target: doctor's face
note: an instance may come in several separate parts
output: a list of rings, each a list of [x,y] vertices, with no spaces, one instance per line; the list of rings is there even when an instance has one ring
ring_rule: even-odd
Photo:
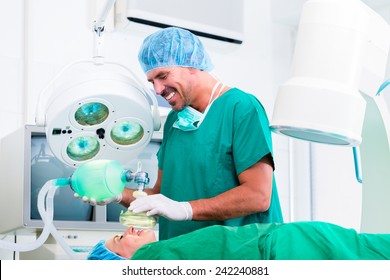
[[[130,227],[121,235],[117,235],[110,239],[105,242],[105,246],[110,250],[120,256],[127,258],[131,258],[137,249],[146,244],[156,241],[156,238],[153,230],[135,230],[134,227]]]
[[[192,94],[191,73],[191,69],[184,67],[172,66],[170,67],[158,68],[150,71],[146,74],[148,81],[152,83],[155,90],[156,94],[166,99],[171,106],[173,110],[178,111],[182,110],[186,106],[190,105],[193,99]]]

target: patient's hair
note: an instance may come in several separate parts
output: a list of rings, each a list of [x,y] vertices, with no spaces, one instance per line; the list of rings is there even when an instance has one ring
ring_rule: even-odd
[[[87,257],[88,260],[126,260],[126,258],[124,258],[109,250],[105,245],[105,241],[103,240],[101,240],[94,246]]]

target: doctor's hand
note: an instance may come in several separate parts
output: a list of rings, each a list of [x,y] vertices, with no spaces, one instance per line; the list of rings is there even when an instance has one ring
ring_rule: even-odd
[[[100,205],[101,206],[106,205],[113,202],[120,203],[120,202],[122,199],[122,194],[117,195],[113,197],[98,201],[95,201],[97,200],[93,198],[89,198],[86,196],[81,197],[81,196],[76,193],[74,193],[74,197],[77,198],[81,199],[84,203],[90,204],[92,206]]]
[[[156,194],[138,198],[130,204],[129,210],[135,212],[133,213],[147,212],[147,215],[157,215],[162,216],[170,220],[177,221],[183,221],[192,219],[192,208],[189,202],[179,202],[172,200],[165,196],[161,194]]]

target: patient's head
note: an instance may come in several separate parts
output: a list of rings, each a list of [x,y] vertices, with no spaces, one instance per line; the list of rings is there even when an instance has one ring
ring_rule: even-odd
[[[136,251],[138,249],[142,246],[149,243],[156,241],[155,233],[151,230],[135,230],[134,227],[130,227],[121,235],[117,235],[105,241],[103,240],[96,244],[89,254],[87,259],[92,260],[113,260],[130,259]]]

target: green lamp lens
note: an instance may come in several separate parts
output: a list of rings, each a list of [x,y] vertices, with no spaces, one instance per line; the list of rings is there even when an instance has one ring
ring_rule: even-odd
[[[78,108],[78,109],[75,113],[75,120],[81,125],[87,126],[91,126],[99,124],[105,121],[109,115],[109,111],[107,106],[101,103],[94,102],[90,102],[85,104]]]
[[[136,143],[141,140],[144,134],[144,131],[142,126],[138,123],[131,121],[124,121],[120,123],[119,123],[115,126],[112,129],[110,133],[112,140],[116,143],[122,145],[130,145]]]
[[[91,136],[81,136],[71,141],[68,145],[66,150],[67,154],[72,160],[77,161],[85,161],[90,159],[94,157],[98,153],[100,149],[100,145],[96,138],[95,138]]]

